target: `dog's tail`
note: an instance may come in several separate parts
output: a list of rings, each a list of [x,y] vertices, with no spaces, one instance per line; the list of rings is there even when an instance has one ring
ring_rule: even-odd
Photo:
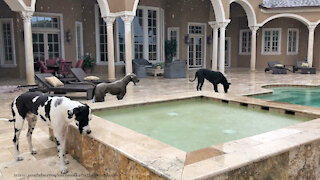
[[[6,121],[11,122],[15,122],[15,119],[10,119],[4,118],[0,118],[0,121]]]
[[[97,84],[96,86],[94,83],[94,87],[92,93],[92,101],[94,104],[95,100],[95,92]]]
[[[194,82],[196,79],[198,75],[198,70],[195,74],[195,76],[193,80],[189,80],[190,82]]]

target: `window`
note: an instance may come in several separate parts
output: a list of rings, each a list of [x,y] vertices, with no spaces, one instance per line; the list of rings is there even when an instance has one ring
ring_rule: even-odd
[[[64,33],[62,23],[63,25],[63,18],[62,14],[50,13],[37,13],[31,18],[32,32],[33,47],[34,61],[36,63],[39,61],[44,61],[48,59],[57,58],[65,58],[64,47]]]
[[[137,59],[143,58],[144,52],[144,38],[143,33],[144,35],[144,28],[143,30],[144,25],[143,20],[143,11],[142,9],[138,9],[136,15],[136,16],[133,21],[134,33],[134,58]]]
[[[298,54],[299,38],[299,30],[297,29],[290,29],[289,27],[288,31],[287,48],[287,54],[292,55]]]
[[[53,17],[39,16],[33,16],[31,22],[33,28],[59,28],[59,24],[58,19],[57,17]]]
[[[1,66],[8,67],[16,67],[15,50],[13,24],[13,20],[11,19],[0,19],[0,23],[1,29],[0,28],[1,35],[0,33],[1,45]]]
[[[168,40],[172,40],[176,41],[176,53],[173,58],[174,59],[179,59],[179,28],[177,27],[171,27],[169,28],[168,29]]]
[[[121,62],[125,61],[125,39],[124,24],[123,19],[122,21],[121,17],[118,17],[117,19],[118,31],[117,29],[118,39],[118,46],[119,44],[118,49],[119,47],[118,54],[118,61],[122,61]]]
[[[240,34],[239,47],[239,54],[242,55],[247,55],[251,54],[251,40],[252,34],[251,30],[240,30]]]
[[[262,50],[262,54],[267,55],[277,55],[281,54],[281,29],[279,28],[265,28],[267,29],[263,29],[263,35]]]
[[[107,63],[108,59],[107,48],[107,35],[106,24],[103,19],[102,17],[101,19],[100,10],[99,13],[99,40],[100,54],[100,58],[98,59],[98,63]]]
[[[148,35],[149,53],[149,60],[152,61],[156,61],[157,59],[157,44],[158,46],[157,39],[158,34],[157,27],[157,18],[158,14],[157,11],[153,10],[148,10]]]
[[[77,57],[77,60],[82,59],[84,55],[83,48],[83,29],[82,22],[80,22],[76,21],[76,45],[77,55],[76,53]]]

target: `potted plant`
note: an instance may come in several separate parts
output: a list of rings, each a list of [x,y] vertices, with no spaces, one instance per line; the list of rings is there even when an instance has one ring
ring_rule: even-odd
[[[92,72],[92,68],[94,64],[95,61],[92,55],[88,53],[86,53],[83,58],[83,68],[86,73],[90,73]]]
[[[166,40],[165,43],[165,53],[166,59],[165,63],[168,64],[166,63],[171,63],[173,59],[173,58],[176,54],[176,40]]]

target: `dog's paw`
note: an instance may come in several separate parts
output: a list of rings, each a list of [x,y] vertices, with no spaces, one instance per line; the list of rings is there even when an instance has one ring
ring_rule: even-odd
[[[64,159],[65,164],[69,164],[69,160],[68,159]]]
[[[61,170],[61,174],[66,174],[68,172],[68,168],[65,166],[66,167],[62,167]]]
[[[34,149],[33,149],[30,151],[32,155],[38,154],[36,153],[38,152]]]
[[[23,159],[22,155],[18,155],[17,157],[16,155],[16,160],[18,161],[22,161]]]

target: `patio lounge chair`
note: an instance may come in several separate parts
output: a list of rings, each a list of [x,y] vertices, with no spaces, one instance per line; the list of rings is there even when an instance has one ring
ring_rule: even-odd
[[[307,60],[302,60],[304,61],[297,61],[296,66],[294,69],[294,71],[299,71],[300,69],[302,75],[303,74],[316,74],[316,68],[314,67],[307,67],[303,66],[305,62],[306,64],[308,63]]]
[[[166,64],[164,68],[164,78],[185,78],[186,76],[186,67],[187,61],[185,60],[174,60],[173,62],[169,63]]]
[[[47,92],[53,92],[57,94],[61,93],[74,92],[86,92],[87,94],[87,98],[88,100],[93,98],[93,94],[94,86],[89,84],[64,84],[64,86],[58,87],[53,87],[50,83],[46,82],[48,81],[44,78],[53,76],[52,74],[44,73],[38,73],[40,74],[35,74],[36,79],[42,84],[45,86]]]
[[[268,66],[269,67],[265,68],[265,72],[267,72],[271,70],[272,72],[272,74],[287,74],[287,70],[288,70],[283,64],[282,68],[281,66],[277,66],[282,64],[278,61],[270,61],[266,64],[268,64]]]
[[[144,59],[134,59],[132,60],[133,68],[133,73],[136,74],[137,77],[142,78],[146,77],[147,75],[147,68],[152,68],[152,62],[151,64],[148,60]]]
[[[98,84],[103,82],[107,83],[111,83],[110,82],[109,80],[100,80],[86,81],[85,78],[89,76],[84,72],[85,71],[81,68],[71,68],[71,72],[74,76],[78,82],[86,83],[90,82],[88,83]],[[73,83],[72,81],[71,83]]]

